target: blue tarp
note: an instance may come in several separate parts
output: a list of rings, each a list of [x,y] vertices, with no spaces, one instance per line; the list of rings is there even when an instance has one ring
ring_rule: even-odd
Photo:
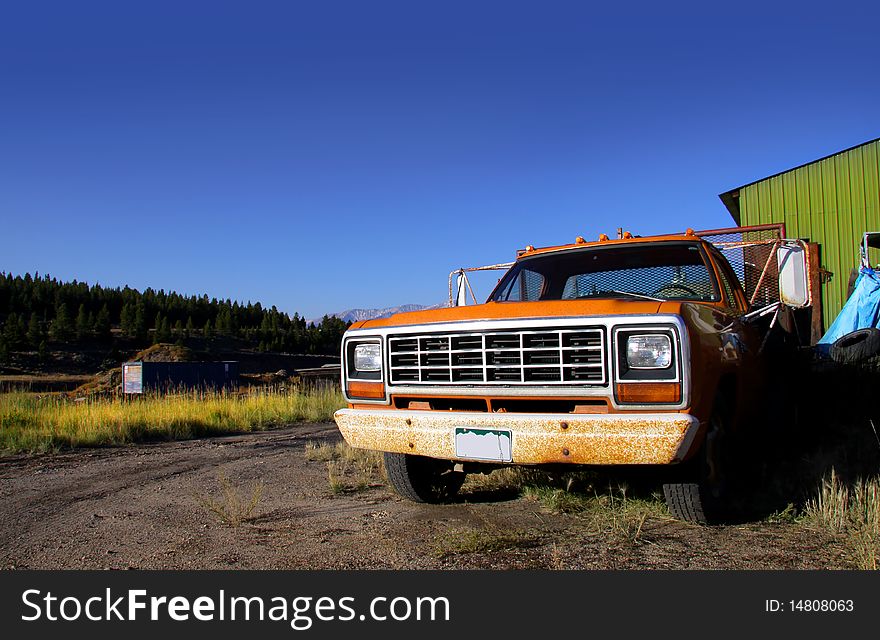
[[[862,267],[855,284],[853,292],[841,311],[818,344],[830,345],[842,336],[857,330],[867,328],[880,328],[880,276],[873,270],[867,267]]]

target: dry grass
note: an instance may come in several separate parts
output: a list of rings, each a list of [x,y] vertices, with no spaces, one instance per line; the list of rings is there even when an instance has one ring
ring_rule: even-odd
[[[660,519],[670,519],[664,501],[658,494],[644,495],[634,495],[625,484],[610,484],[600,488],[597,484],[597,476],[589,472],[572,472],[556,474],[526,467],[509,467],[496,470],[487,475],[469,475],[462,491],[465,495],[482,492],[501,491],[513,491],[540,504],[551,512],[573,515],[585,521],[587,532],[633,543],[644,542],[645,530],[644,525],[649,518]]]
[[[635,544],[644,542],[644,525],[649,518],[662,519],[669,519],[664,502],[658,494],[647,497],[629,495],[626,485],[609,486],[603,491],[593,490],[592,494],[582,493],[564,488],[545,486],[526,486],[523,492],[526,497],[536,501],[552,512],[571,514],[585,521],[587,532],[609,537],[620,542]]]
[[[252,517],[263,495],[264,486],[263,482],[257,482],[250,488],[250,496],[242,495],[223,472],[218,475],[221,497],[216,499],[206,495],[197,495],[196,500],[209,511],[213,513],[223,522],[232,526],[237,526]]]
[[[504,467],[487,474],[473,473],[468,474],[466,481],[461,490],[462,495],[486,492],[515,492],[520,493],[524,487],[537,482],[541,482],[546,474],[526,467]]]
[[[435,552],[441,558],[454,554],[465,553],[489,553],[505,551],[522,548],[534,547],[539,543],[540,537],[536,534],[524,531],[493,531],[482,529],[472,529],[464,531],[445,534],[437,538]]]
[[[831,474],[823,481],[815,497],[808,502],[805,511],[805,519],[808,524],[832,533],[844,536],[852,550],[857,565],[863,569],[877,570],[880,553],[880,478],[876,477],[868,480],[859,479],[847,486],[832,469]]]
[[[305,456],[307,460],[325,462],[327,466],[328,486],[332,494],[350,493],[381,485],[387,482],[381,452],[352,448],[344,441],[333,443],[324,443],[311,441],[306,443]]]
[[[221,392],[190,392],[171,395],[151,395],[134,399],[97,397],[74,401],[62,397],[20,393],[0,394],[0,449],[15,452],[31,452],[53,450],[66,447],[100,446],[161,439],[172,440],[264,429],[297,421],[327,421],[344,402],[339,391],[322,389],[306,393],[263,389],[244,394]]]
[[[334,443],[330,443],[315,441],[308,441],[305,446],[305,456],[307,460],[326,462],[343,458],[353,455],[355,455],[351,453],[352,449],[345,441],[339,441]]]

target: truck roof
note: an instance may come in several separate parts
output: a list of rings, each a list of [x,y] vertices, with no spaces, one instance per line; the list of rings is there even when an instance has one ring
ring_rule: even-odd
[[[598,246],[608,246],[652,242],[681,241],[698,242],[704,241],[689,228],[684,234],[671,234],[648,236],[633,236],[627,232],[622,239],[612,239],[602,233],[597,241],[587,241],[579,236],[574,243],[555,246],[536,248],[530,245],[518,253],[517,259],[525,258],[547,253],[580,249]]]

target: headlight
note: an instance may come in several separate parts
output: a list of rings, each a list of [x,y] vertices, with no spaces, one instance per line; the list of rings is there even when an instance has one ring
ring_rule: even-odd
[[[354,351],[354,366],[357,371],[377,371],[381,370],[381,351],[380,344],[374,343],[356,344]]]
[[[652,335],[633,335],[627,338],[626,352],[627,363],[630,368],[637,369],[664,369],[669,367],[672,361],[672,352],[671,341],[668,335],[654,334]]]

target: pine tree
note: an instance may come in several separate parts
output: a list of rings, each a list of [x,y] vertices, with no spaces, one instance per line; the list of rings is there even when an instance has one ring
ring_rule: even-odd
[[[31,347],[36,349],[44,339],[43,331],[36,311],[31,313],[27,331],[27,340]]]
[[[163,317],[161,312],[157,312],[156,316],[153,323],[153,343],[156,344],[160,342],[160,336],[162,324]]]
[[[25,323],[24,316],[20,315],[17,320],[17,326],[16,330],[17,338],[19,339],[21,347],[26,347],[27,343],[27,324]]]
[[[134,327],[135,321],[135,314],[134,309],[130,303],[126,303],[122,306],[120,318],[120,327],[122,334],[126,337],[133,337],[135,333]]]
[[[228,330],[231,335],[236,336],[238,335],[241,327],[241,323],[239,318],[242,310],[236,301],[231,308],[228,315],[229,321]]]
[[[175,344],[178,346],[185,346],[185,340],[183,327],[182,323],[179,319],[175,324],[174,334],[176,337]]]
[[[53,338],[57,341],[65,341],[71,338],[73,330],[65,302],[57,305],[55,318],[52,323],[50,330]]]
[[[210,319],[207,319],[204,326],[202,331],[203,335],[206,339],[211,338],[213,334],[213,330],[212,328]]]
[[[23,347],[25,343],[26,333],[26,329],[23,321],[16,313],[11,313],[7,318],[3,330],[3,337],[8,349],[13,350]]]
[[[157,344],[160,340],[160,329],[161,331],[163,317],[161,311],[156,314],[153,325],[154,331],[154,337],[153,342]]]
[[[172,336],[170,326],[170,322],[167,316],[162,317],[156,330],[156,342],[170,342]]]
[[[111,331],[110,316],[108,306],[104,304],[95,318],[93,326],[93,330],[96,336],[100,339],[105,340],[111,338]]]
[[[80,304],[77,314],[75,328],[76,326],[76,333],[77,339],[81,340],[88,336],[91,326],[89,322],[85,304]]]
[[[137,300],[135,308],[135,316],[133,328],[133,332],[135,337],[142,340],[148,336],[147,331],[146,310],[143,298],[142,297]]]
[[[217,314],[215,323],[216,325],[216,332],[221,335],[227,334],[229,329],[228,314],[228,309],[223,306]]]
[[[38,346],[38,357],[41,363],[47,361],[48,351],[48,346],[46,340],[41,340]]]
[[[193,320],[191,315],[188,316],[185,328],[185,337],[190,338],[194,333],[194,325]]]

